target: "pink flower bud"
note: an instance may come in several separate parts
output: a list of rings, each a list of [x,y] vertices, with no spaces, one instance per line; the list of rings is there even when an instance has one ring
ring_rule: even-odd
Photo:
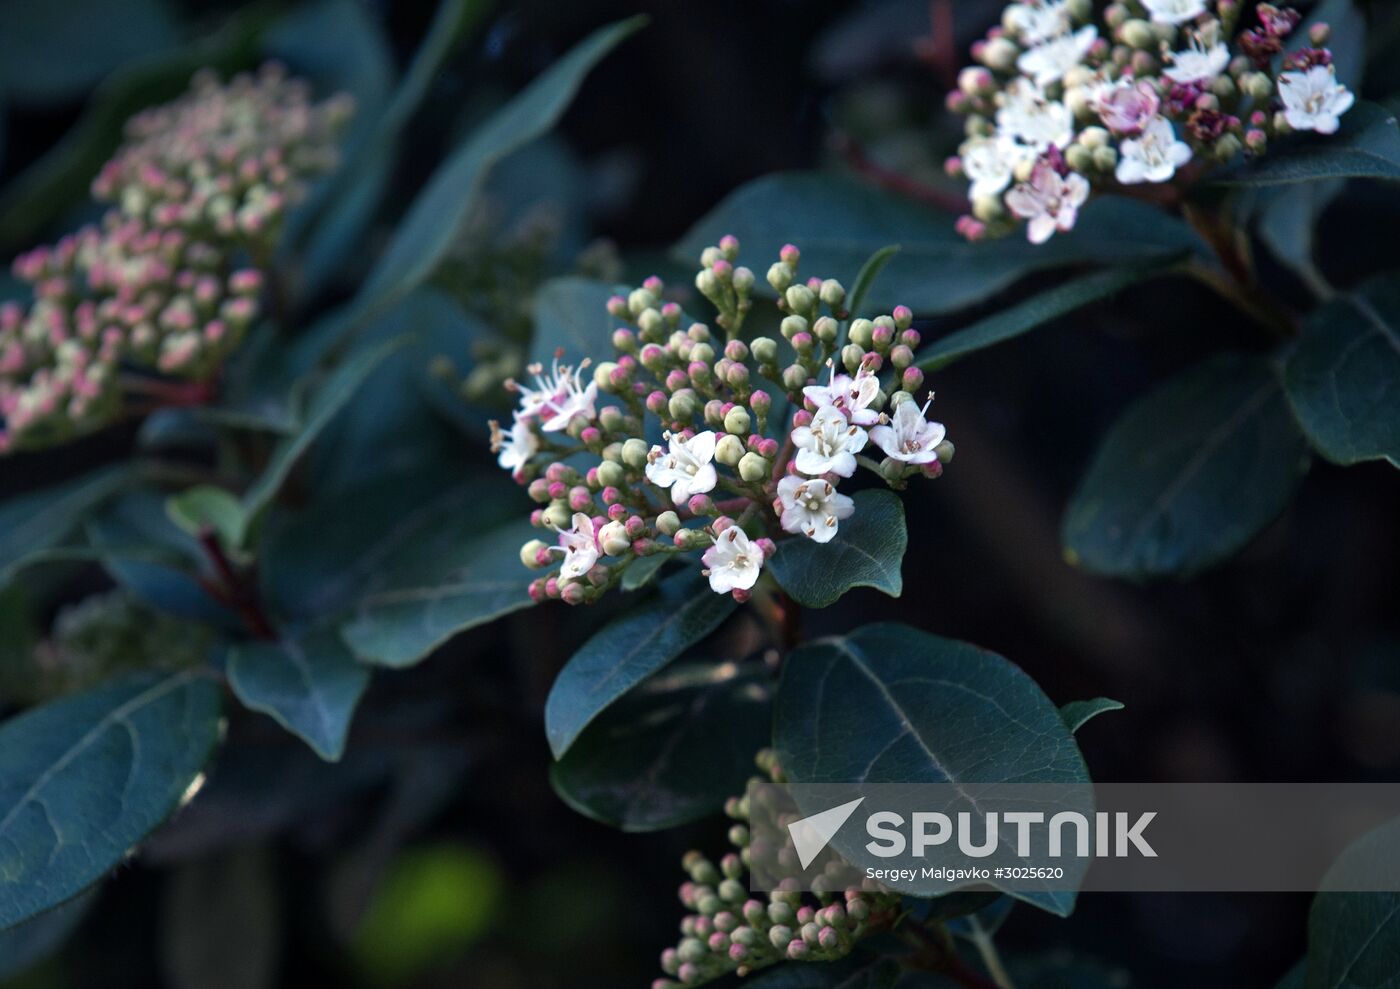
[[[810,426],[813,419],[813,413],[805,409],[800,409],[794,413],[793,420],[793,428]]]

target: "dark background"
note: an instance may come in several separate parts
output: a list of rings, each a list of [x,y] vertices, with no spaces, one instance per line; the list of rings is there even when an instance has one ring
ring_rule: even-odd
[[[1058,519],[1099,438],[1133,396],[1227,342],[1244,349],[1266,344],[1212,297],[1186,282],[1158,282],[1005,346],[969,358],[931,380],[959,457],[940,482],[911,488],[904,599],[859,592],[809,620],[809,636],[889,617],[994,649],[1021,665],[1057,703],[1106,694],[1128,706],[1089,725],[1079,739],[1097,780],[1386,781],[1400,769],[1400,474],[1386,464],[1340,469],[1316,462],[1293,505],[1236,560],[1191,582],[1134,587],[1080,575],[1060,559]],[[24,986],[158,986],[191,926],[171,878],[191,861],[255,845],[273,897],[214,880],[205,923],[222,925],[230,962],[276,943],[278,984],[548,987],[644,987],[657,975],[656,955],[676,938],[678,859],[688,846],[723,851],[721,818],[675,832],[624,836],[572,813],[551,792],[541,710],[550,679],[601,616],[548,605],[460,637],[415,671],[378,675],[342,765],[326,768],[264,718],[242,718],[205,795],[105,889],[63,957],[21,981]],[[628,259],[658,255],[731,189],[766,172],[836,163],[832,130],[864,131],[898,160],[936,162],[957,144],[941,115],[941,68],[915,56],[914,38],[928,30],[927,3],[893,0],[860,18],[861,5],[830,0],[629,3],[505,4],[457,54],[415,120],[385,218],[409,202],[454,134],[447,122],[480,93],[514,91],[594,26],[643,8],[654,21],[592,74],[560,131],[584,171],[612,193],[591,204],[591,235],[610,238]],[[1308,896],[1087,895],[1067,922],[1018,906],[998,939],[1008,957],[1071,950],[1096,957],[1143,987],[1270,987],[1303,952]],[[405,872],[405,850],[420,852],[454,900],[468,899],[477,913],[415,965],[379,967],[374,939],[362,934],[364,907],[386,876]],[[1342,286],[1394,264],[1395,206],[1362,186],[1350,190],[1326,216],[1318,256]],[[82,99],[8,106],[3,174],[7,181],[54,143],[76,119]],[[45,456],[0,463],[0,489],[9,494],[119,454],[131,436],[116,431]],[[431,4],[375,4],[403,66],[427,27]],[[1000,4],[958,3],[967,31],[991,23]],[[186,3],[190,22],[215,24],[229,12],[220,4]],[[101,577],[84,573],[62,590],[68,599],[102,586]],[[744,648],[741,628],[715,650]],[[0,53],[29,41],[0,37]],[[921,323],[927,340],[946,327]]]

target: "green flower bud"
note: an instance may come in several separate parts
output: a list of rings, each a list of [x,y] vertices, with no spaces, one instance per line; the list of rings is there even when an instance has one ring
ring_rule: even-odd
[[[841,352],[841,361],[847,372],[853,375],[858,371],[864,359],[865,351],[860,347],[853,343],[845,346]]]
[[[833,309],[839,307],[844,301],[846,293],[840,282],[834,279],[827,279],[821,283],[819,295],[822,302]]]
[[[780,330],[785,339],[791,340],[796,333],[809,331],[809,322],[803,317],[799,315],[789,315],[784,318],[780,325]]]
[[[681,522],[676,512],[667,510],[658,515],[656,522],[656,527],[663,535],[670,536],[674,536],[681,528]]]
[[[622,461],[626,466],[635,470],[644,470],[647,465],[648,446],[642,439],[633,437],[627,440],[622,446]]]
[[[1111,136],[1105,128],[1097,126],[1090,126],[1081,131],[1078,139],[1080,144],[1092,151],[1098,148],[1106,146],[1110,143]]]
[[[723,908],[723,903],[717,895],[713,893],[708,893],[701,896],[697,899],[697,909],[699,913],[708,916],[712,916]]]
[[[597,467],[597,475],[599,483],[605,487],[622,487],[626,482],[626,472],[620,464],[613,462],[605,461]]]
[[[747,892],[743,884],[734,879],[726,879],[718,886],[718,893],[721,899],[731,903],[737,903],[742,901],[747,897]]]
[[[828,345],[834,343],[839,332],[839,324],[835,319],[829,316],[824,316],[817,319],[813,327],[813,331],[818,340]]]
[[[862,354],[871,350],[873,342],[872,337],[874,326],[871,320],[862,318],[852,321],[849,331],[851,343],[861,348]]]
[[[539,565],[536,561],[540,551],[548,548],[546,543],[537,539],[532,539],[523,545],[520,551],[521,562],[529,569],[538,569]]]
[[[738,266],[733,270],[732,282],[736,291],[742,296],[750,294],[756,280],[752,270],[744,266]]]
[[[715,458],[721,464],[732,467],[737,465],[745,455],[745,447],[743,441],[737,435],[727,434],[720,437],[716,445]]]
[[[797,391],[806,385],[809,376],[807,370],[800,365],[794,364],[786,368],[782,373],[782,382],[785,388],[791,391]]]
[[[607,462],[620,463],[622,460],[622,453],[623,445],[619,442],[614,442],[604,448],[601,455],[603,460]]]
[[[1124,23],[1118,33],[1118,37],[1124,44],[1137,49],[1147,49],[1156,46],[1158,40],[1151,24],[1144,20],[1135,17]]]
[[[794,275],[790,268],[779,262],[771,265],[767,273],[767,280],[776,292],[783,293],[791,285]]]
[[[680,943],[677,949],[678,956],[682,962],[697,963],[706,957],[708,951],[703,942],[694,938],[685,938]]]
[[[1223,162],[1232,158],[1242,150],[1243,144],[1236,135],[1227,133],[1223,135],[1217,140],[1214,150],[1216,157]]]
[[[713,363],[715,359],[715,353],[713,348],[709,343],[697,342],[690,348],[689,361],[698,361],[707,364]]]
[[[618,365],[613,362],[605,361],[598,364],[595,369],[593,379],[600,391],[608,392],[612,391],[611,378],[612,373],[617,369]]]
[[[738,471],[742,479],[747,482],[760,482],[768,479],[771,474],[772,466],[765,458],[751,451],[744,454],[738,465]]]
[[[668,403],[668,412],[674,420],[683,422],[691,419],[699,412],[701,407],[698,398],[693,390],[688,388],[682,388],[671,396]]]
[[[1247,94],[1256,101],[1263,101],[1272,98],[1274,91],[1274,84],[1268,75],[1261,73],[1251,73],[1245,77],[1241,79],[1241,83]]]
[[[1071,144],[1065,152],[1065,160],[1070,169],[1076,172],[1083,173],[1091,171],[1093,167],[1093,152],[1087,147],[1081,144]]]
[[[718,246],[709,246],[704,248],[700,257],[701,266],[705,268],[711,268],[719,260],[725,259],[726,256]]]
[[[747,435],[751,427],[751,421],[748,411],[742,407],[736,406],[726,414],[724,421],[724,428],[727,432],[736,436],[742,436]]]
[[[951,441],[945,440],[936,446],[934,451],[937,456],[940,463],[945,464],[951,463],[954,457],[955,451],[954,445]]]
[[[760,337],[753,340],[750,346],[751,354],[759,364],[766,365],[775,363],[777,358],[778,346],[774,339],[766,337]]]
[[[777,925],[789,925],[795,921],[795,910],[791,904],[782,900],[775,900],[769,904],[767,912],[770,921]]]
[[[1005,37],[998,37],[988,41],[983,50],[983,61],[989,67],[998,71],[1008,71],[1014,67],[1020,51],[1017,45]]]
[[[1093,153],[1093,161],[1096,168],[1104,172],[1110,172],[1115,169],[1118,161],[1118,154],[1116,148],[1109,146],[1096,148]]]
[[[646,309],[655,307],[659,300],[648,290],[641,287],[632,291],[628,297],[628,310],[634,318],[639,316]]]
[[[788,944],[793,940],[794,934],[790,926],[779,924],[771,928],[769,932],[769,939],[773,947],[785,950]]]
[[[906,471],[906,463],[886,456],[880,463],[880,476],[889,483],[897,483],[904,479]]]
[[[698,272],[695,281],[696,288],[707,298],[714,297],[720,290],[719,281],[711,270],[707,268]]]
[[[562,500],[553,502],[543,513],[544,519],[556,529],[568,529],[572,519],[572,513],[567,503]]]
[[[815,307],[816,297],[811,290],[804,284],[796,284],[788,287],[784,293],[784,297],[790,310],[796,313],[804,313],[809,312]]]

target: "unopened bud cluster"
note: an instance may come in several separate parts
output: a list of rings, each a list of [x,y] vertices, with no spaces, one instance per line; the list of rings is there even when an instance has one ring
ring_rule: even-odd
[[[333,166],[336,156],[334,138],[351,110],[344,97],[313,104],[308,87],[273,64],[224,84],[205,72],[196,76],[188,93],[170,104],[145,111],[127,123],[126,142],[93,182],[93,197],[113,205],[101,221],[15,259],[14,274],[32,286],[32,302],[0,306],[0,452],[59,443],[107,423],[121,405],[121,367],[198,380],[211,376],[238,344],[256,314],[265,276],[258,266],[269,258],[288,208],[300,197],[306,179]]]
[[[744,880],[750,865],[749,795],[729,799],[724,810],[734,822],[727,835],[734,850],[724,856],[717,865],[698,851],[688,852],[681,863],[689,878],[679,889],[679,899],[689,912],[680,923],[681,941],[661,954],[661,966],[667,977],[654,980],[652,989],[699,985],[732,973],[743,976],[781,961],[830,962],[846,957],[861,938],[889,927],[899,915],[901,896],[877,890],[845,889],[822,894],[780,890],[769,893],[750,893]],[[781,770],[771,749],[759,753],[757,763],[773,783],[782,784]],[[762,788],[749,787],[749,793],[764,793]]]
[[[687,319],[657,277],[607,304],[618,325],[612,336],[613,359],[594,364],[532,366],[532,383],[506,382],[520,399],[509,430],[493,422],[493,450],[538,504],[531,520],[556,538],[531,540],[521,551],[526,566],[549,571],[531,584],[532,596],[581,603],[598,599],[639,557],[699,551],[712,590],[745,599],[784,535],[829,543],[855,504],[835,487],[863,465],[897,488],[916,475],[937,477],[953,452],[942,425],[925,419],[929,400],[918,404],[924,374],[913,364],[920,337],[905,306],[874,320],[849,318],[845,288],[834,279],[799,278],[800,251],[788,244],[766,274],[778,297],[782,338],[740,339],[740,329],[755,300],[755,275],[738,262],[739,242],[727,236],[704,252],[694,286],[716,309],[715,328]],[[885,455],[877,462],[864,452],[876,449]],[[660,433],[663,445],[646,441]]]
[[[1108,4],[1098,20],[1091,0],[1028,0],[1007,5],[1001,23],[972,47],[976,65],[964,69],[947,105],[966,117],[967,140],[948,162],[949,173],[969,180],[972,210],[957,226],[968,239],[1004,235],[1024,220],[1030,241],[1041,244],[1057,232],[1071,230],[1092,186],[1172,182],[1189,165],[1191,174],[1241,155],[1263,153],[1275,137],[1295,131],[1336,132],[1340,117],[1355,104],[1353,94],[1336,80],[1325,24],[1313,24],[1306,38],[1296,38],[1299,13],[1264,2],[1254,7],[1246,25],[1243,0],[1125,0]]]

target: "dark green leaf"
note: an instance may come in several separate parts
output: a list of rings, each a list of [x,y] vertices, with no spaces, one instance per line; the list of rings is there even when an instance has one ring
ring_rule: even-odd
[[[652,581],[672,556],[670,554],[659,553],[649,557],[638,557],[629,565],[622,578],[621,585],[625,591],[637,590]]]
[[[1305,989],[1306,969],[1306,961],[1300,961],[1280,980],[1275,989]]]
[[[626,289],[579,277],[567,276],[550,280],[540,287],[534,298],[535,331],[531,351],[531,360],[548,365],[558,349],[562,348],[569,362],[576,363],[583,357],[595,357],[612,353],[612,333],[620,324],[607,311],[608,298]]]
[[[690,570],[665,579],[648,599],[605,626],[574,653],[553,684],[545,709],[546,730],[555,759],[562,759],[587,725],[626,693],[715,630],[737,606],[732,596],[713,593],[698,574]]]
[[[1294,412],[1313,446],[1327,459],[1343,465],[1384,458],[1400,466],[1400,288],[1391,275],[1371,283],[1356,292],[1337,297],[1308,318],[1296,348],[1288,359],[1284,376],[1285,390]]]
[[[246,522],[241,502],[227,490],[209,485],[199,485],[170,497],[166,503],[166,511],[172,522],[187,534],[197,537],[207,529],[215,533],[226,548],[242,545]]]
[[[280,909],[274,865],[268,852],[256,847],[200,859],[176,870],[167,885],[162,914],[162,958],[164,974],[171,989],[269,989],[277,983]]]
[[[59,549],[80,526],[88,515],[130,481],[130,472],[122,467],[107,467],[66,483],[8,500],[0,504],[0,586],[7,584],[22,568],[43,558],[47,551]]]
[[[864,953],[835,962],[789,963],[762,972],[743,982],[746,989],[889,989],[894,986],[902,971],[900,965],[892,959],[872,957]]]
[[[861,316],[865,301],[876,280],[887,265],[901,249],[898,244],[884,246],[872,254],[861,267],[847,301],[847,309],[853,318]]]
[[[1215,181],[1225,185],[1280,185],[1336,179],[1365,178],[1400,181],[1400,127],[1394,113],[1383,105],[1360,102],[1342,118],[1342,127],[1336,135],[1300,135],[1291,142],[1272,149],[1256,161],[1223,172]]]
[[[442,261],[463,219],[469,214],[491,169],[502,159],[549,131],[563,114],[589,71],[608,53],[643,24],[642,18],[633,18],[601,29],[588,37],[487,120],[435,173],[412,206],[353,305],[358,318],[373,315],[423,283]]]
[[[950,312],[978,303],[1034,271],[1087,262],[1126,264],[1167,260],[1200,248],[1197,236],[1180,220],[1138,201],[1099,196],[1084,212],[1075,231],[1037,247],[1021,237],[993,243],[969,243],[953,230],[953,218],[892,194],[828,174],[786,173],[759,178],[730,195],[684,237],[673,252],[678,259],[694,264],[703,248],[728,232],[738,237],[750,265],[761,272],[789,240],[801,249],[803,274],[830,277],[859,268],[869,256],[888,244],[898,243],[902,251],[890,260],[869,295],[868,307],[884,312],[901,303],[925,315]]]
[[[1099,574],[1128,577],[1194,574],[1234,554],[1284,509],[1307,466],[1307,447],[1289,413],[1273,371],[1263,359],[1223,354],[1165,383],[1131,406],[1111,429],[1068,508],[1062,532],[1067,560]]]
[[[242,508],[250,524],[273,499],[300,457],[348,402],[373,370],[405,342],[401,339],[387,342],[379,346],[358,350],[328,374],[307,400],[306,412],[297,432],[279,442],[262,474],[244,495]]]
[[[301,738],[323,759],[336,762],[343,753],[351,719],[369,680],[369,670],[359,664],[333,631],[320,631],[301,639],[288,638],[278,642],[249,642],[233,645],[228,654],[227,674],[232,691],[247,707],[270,715],[286,729]]]
[[[0,929],[13,926],[78,894],[123,860],[127,852],[171,813],[203,769],[219,736],[220,699],[214,680],[184,672],[173,676],[137,674],[27,712],[0,724]]]
[[[774,744],[787,776],[795,783],[951,784],[959,788],[994,783],[1088,783],[1089,777],[1074,739],[1056,707],[1024,672],[1000,656],[966,643],[933,636],[899,624],[868,625],[845,637],[823,639],[798,648],[785,661],[775,709]],[[1074,894],[1066,890],[1021,890],[1004,891],[1063,916],[1073,910]],[[862,864],[869,858],[863,846],[840,834],[832,842],[849,863]],[[919,894],[938,893],[943,887],[930,886]],[[800,807],[805,815],[825,808]]]
[[[716,665],[691,665],[661,674],[629,693],[593,722],[551,771],[551,781],[558,795],[579,813],[626,831],[650,831],[674,827],[718,812],[727,797],[742,792],[753,771],[753,754],[768,743],[771,722],[768,683],[762,672],[742,672],[733,662]]]
[[[1100,697],[1089,700],[1071,702],[1061,706],[1060,711],[1061,716],[1070,731],[1076,733],[1089,721],[1101,714],[1124,709],[1124,705],[1120,702],[1106,697]]]
[[[1400,858],[1397,853],[1400,823],[1399,819],[1374,830],[1345,850],[1321,881],[1322,891],[1315,897],[1309,914],[1306,989],[1400,989],[1400,892],[1346,892],[1357,888],[1400,890]]]
[[[42,962],[62,947],[85,917],[97,898],[97,890],[92,890],[17,925],[0,931],[0,980],[10,980]]]
[[[1118,268],[1096,273],[1074,280],[1000,311],[934,342],[916,355],[918,366],[929,371],[940,369],[967,355],[1015,338],[1077,310],[1112,296],[1129,286],[1172,272],[1176,266],[1169,264]]]
[[[472,514],[480,489],[479,483],[459,486],[409,523],[409,532],[394,534],[391,554],[370,549],[363,561],[378,568],[370,589],[354,603],[353,617],[341,627],[344,640],[362,661],[392,667],[412,666],[457,634],[531,605],[528,588],[532,575],[519,560],[522,545],[540,534],[525,519],[491,528],[482,525]],[[437,520],[431,527],[422,524],[429,519]]]
[[[800,535],[781,541],[768,566],[779,583],[792,598],[804,606],[817,608],[830,606],[855,587],[872,587],[892,597],[899,597],[902,592],[902,562],[907,543],[907,533],[902,500],[890,490],[874,489],[855,493],[855,513],[840,523],[837,534],[830,542],[822,544]]]

